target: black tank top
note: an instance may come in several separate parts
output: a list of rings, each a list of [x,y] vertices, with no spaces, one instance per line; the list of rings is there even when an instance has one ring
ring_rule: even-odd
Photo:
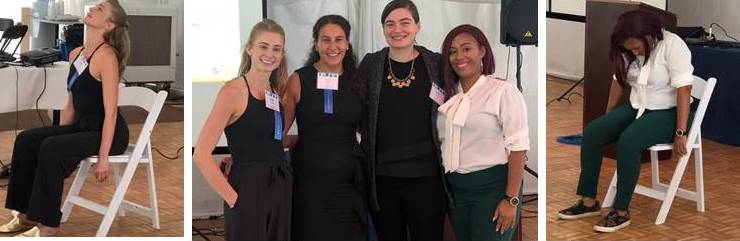
[[[275,115],[273,110],[267,108],[265,104],[265,100],[259,100],[253,97],[250,91],[249,84],[245,77],[243,76],[247,89],[247,100],[248,106],[242,115],[234,122],[226,127],[224,130],[228,143],[229,149],[235,163],[249,161],[269,161],[284,160],[285,155],[282,146],[282,141],[274,140],[275,122]]]
[[[105,43],[101,43],[94,50],[87,61],[88,65],[77,78],[72,78],[76,75],[77,70],[74,64],[71,65],[67,83],[69,92],[73,95],[72,101],[75,115],[75,124],[86,130],[102,130],[103,123],[105,115],[105,110],[103,100],[102,82],[97,80],[91,75],[89,66],[96,52]],[[116,122],[123,122],[123,119],[120,115],[120,110]],[[71,63],[73,63],[82,55],[83,47],[79,54]]]

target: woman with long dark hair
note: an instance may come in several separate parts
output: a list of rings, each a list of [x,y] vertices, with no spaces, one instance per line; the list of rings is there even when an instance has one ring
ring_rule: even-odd
[[[193,158],[207,182],[224,200],[225,232],[225,240],[290,240],[290,232],[292,172],[283,150],[283,124],[281,99],[284,95],[287,76],[284,46],[285,42],[285,34],[282,27],[270,19],[264,19],[254,26],[245,45],[239,70],[239,76],[227,82],[221,89],[196,144]],[[212,153],[222,133],[226,136],[233,161],[228,175],[224,175],[214,161]]]
[[[493,77],[494,61],[491,45],[481,30],[471,25],[460,25],[449,32],[442,45],[442,75],[445,81],[446,97],[447,101],[440,107],[437,124],[442,145],[443,164],[454,200],[454,208],[450,213],[452,223],[457,240],[511,240],[521,209],[522,188],[525,155],[529,147],[527,111],[523,96],[513,83]]]
[[[72,51],[70,55],[72,62],[67,84],[69,95],[67,103],[62,115],[60,126],[42,127],[21,132],[16,138],[12,158],[12,172],[7,193],[6,208],[18,211],[20,214],[8,223],[0,227],[0,232],[9,233],[29,230],[18,235],[27,237],[40,236],[55,236],[59,231],[61,216],[60,206],[65,178],[72,173],[83,159],[95,155],[99,156],[95,169],[96,179],[101,182],[107,179],[109,171],[109,155],[117,155],[123,153],[128,145],[128,127],[118,111],[118,94],[120,79],[124,72],[129,54],[129,41],[127,15],[117,0],[108,0],[93,6],[83,20],[86,28],[84,45]]]
[[[594,230],[601,232],[614,232],[630,224],[629,206],[639,175],[642,151],[655,144],[673,142],[675,153],[679,156],[686,154],[686,140],[687,124],[690,118],[689,109],[689,99],[693,77],[693,68],[689,49],[680,37],[662,28],[660,20],[651,13],[643,11],[629,11],[620,16],[611,37],[611,48],[610,57],[614,71],[614,80],[612,86],[617,94],[610,96],[609,107],[611,111],[589,123],[584,130],[584,138],[581,147],[581,171],[577,193],[582,198],[571,207],[560,211],[558,215],[562,219],[573,219],[600,215],[600,205],[596,198],[599,175],[603,156],[601,148],[612,143],[617,142],[617,191],[613,208],[594,226]],[[611,109],[621,94],[621,89],[629,89],[629,103]]]
[[[292,236],[293,240],[367,240],[367,212],[363,179],[362,154],[356,137],[363,111],[363,105],[356,67],[356,57],[349,42],[351,26],[344,17],[337,15],[327,15],[319,18],[313,27],[313,45],[305,65],[289,77],[285,100],[286,126],[291,126],[295,118],[298,128],[298,139],[293,149],[291,163],[294,169]]]
[[[437,109],[444,101],[444,85],[440,77],[440,55],[416,44],[416,36],[421,28],[418,11],[415,4],[408,0],[393,0],[386,5],[381,15],[381,22],[388,47],[364,57],[359,68],[367,88],[367,111],[362,130],[362,145],[366,155],[369,184],[370,205],[376,230],[380,240],[407,240],[441,240],[443,235],[443,224],[449,198],[444,181],[444,177],[436,127]]]

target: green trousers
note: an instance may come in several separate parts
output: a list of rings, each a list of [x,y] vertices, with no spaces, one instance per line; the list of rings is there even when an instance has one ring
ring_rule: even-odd
[[[451,221],[457,241],[484,240],[509,240],[511,239],[519,219],[521,210],[521,201],[517,208],[515,221],[513,226],[502,234],[495,231],[496,222],[492,220],[495,211],[500,202],[505,198],[508,179],[508,164],[505,164],[470,173],[464,174],[455,173],[447,174],[447,179],[452,191],[454,202],[454,208],[450,213]],[[522,201],[521,189],[519,197]]]
[[[612,143],[617,142],[617,191],[613,208],[617,210],[627,210],[639,177],[641,162],[641,152],[653,145],[663,143],[672,143],[675,135],[676,125],[676,109],[658,110],[647,110],[640,118],[635,119],[637,111],[629,105],[622,105],[608,113],[590,122],[584,130],[581,148],[581,170],[577,194],[585,197],[596,198],[598,183],[603,156],[602,149]],[[690,115],[688,123],[692,123]]]

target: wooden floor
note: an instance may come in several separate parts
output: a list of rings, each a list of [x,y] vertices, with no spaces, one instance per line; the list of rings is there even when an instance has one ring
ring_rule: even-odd
[[[222,217],[205,220],[201,219],[195,220],[192,221],[193,230],[197,229],[203,235],[202,236],[195,232],[194,230],[192,233],[192,239],[195,241],[200,241],[205,240],[204,235],[208,240],[219,241],[224,240],[224,221]],[[536,195],[534,195],[525,197],[525,200],[533,200],[524,204],[524,209],[521,214],[522,216],[522,240],[538,240],[538,229],[537,225],[538,213],[538,200]],[[445,229],[445,240],[454,240],[454,237],[449,226]]]
[[[193,241],[201,241],[206,240],[203,236],[209,239],[207,240],[220,241],[224,240],[223,226],[224,224],[223,218],[213,218],[215,219],[203,220],[193,220],[193,229],[197,228],[202,236],[195,232],[193,232]],[[528,211],[522,211],[522,240],[537,240],[537,200],[525,204],[524,209]],[[445,240],[454,240],[450,227],[446,227]],[[534,196],[525,197],[525,200],[531,200]]]
[[[183,237],[184,210],[183,181],[183,155],[181,150],[174,160],[166,159],[154,151],[154,163],[158,201],[160,213],[160,230],[153,230],[150,219],[129,212],[126,217],[116,217],[108,236],[136,236],[143,237],[158,236]],[[174,157],[177,151],[184,143],[183,137],[182,106],[166,105],[152,133],[152,146],[169,156]],[[60,236],[94,236],[103,216],[83,208],[75,207],[68,222],[62,224]],[[0,119],[0,151],[0,159],[4,164],[9,164],[16,133],[15,128],[15,114],[1,114]],[[83,187],[82,196],[97,202],[104,203],[109,202],[115,187],[113,179],[109,179],[105,183],[99,184],[94,180],[94,175],[89,175],[88,179]],[[148,206],[148,198],[146,178],[146,169],[141,165],[136,172],[125,199]],[[134,113],[124,110],[124,118],[129,122],[130,140],[135,141],[141,128],[144,114]],[[38,115],[33,111],[20,112],[19,118],[21,122],[18,126],[26,128],[40,125]],[[2,178],[0,182],[0,206],[4,208],[8,178]],[[0,207],[0,222],[5,223],[10,219],[11,211]],[[65,181],[65,196],[75,174]],[[49,120],[44,117],[47,124]]]
[[[594,217],[570,221],[558,220],[556,212],[571,205],[579,198],[575,195],[579,172],[579,155],[580,151],[578,146],[560,144],[555,141],[558,136],[582,133],[582,110],[583,98],[577,95],[572,95],[570,104],[566,101],[554,102],[547,106],[547,161],[546,165],[547,175],[547,211],[545,215],[547,220],[546,240],[740,240],[740,204],[740,178],[737,177],[740,172],[740,148],[721,144],[705,139],[703,141],[705,188],[705,213],[697,212],[695,203],[681,198],[676,198],[671,208],[666,222],[660,226],[654,224],[661,202],[641,195],[635,195],[630,205],[632,224],[626,228],[611,234],[603,234],[592,231],[592,227],[600,218]],[[605,190],[614,172],[615,164],[614,160],[606,159],[603,163],[599,184],[598,200],[602,201],[605,194]],[[573,82],[547,77],[547,101],[556,98],[568,88]],[[692,159],[688,165],[681,186],[694,191],[694,164]],[[661,161],[661,182],[668,182],[675,166],[675,160]],[[650,164],[643,164],[639,184],[650,185]],[[583,89],[579,86],[574,92],[583,93]]]

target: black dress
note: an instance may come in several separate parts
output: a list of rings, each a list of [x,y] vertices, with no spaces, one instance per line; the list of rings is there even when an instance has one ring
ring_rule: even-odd
[[[75,116],[74,124],[60,126],[50,126],[31,129],[22,132],[16,137],[12,157],[12,174],[9,182],[6,203],[6,208],[18,211],[26,214],[29,220],[36,221],[51,227],[58,227],[62,214],[60,210],[64,181],[77,167],[82,160],[88,157],[99,154],[103,124],[105,117],[105,111],[103,100],[102,83],[94,78],[87,67],[77,76],[77,71],[72,64],[68,79],[68,89],[72,99]],[[128,129],[123,117],[119,114],[116,119],[115,128],[109,155],[117,155],[123,153],[128,145]],[[89,58],[90,64],[101,43],[93,52]]]
[[[248,97],[248,104],[244,113],[233,123],[227,126],[224,130],[233,161],[228,181],[238,194],[236,202],[232,209],[224,202],[224,207],[226,240],[290,240],[290,231],[292,171],[286,159],[282,146],[282,142],[274,138],[275,113],[265,106],[265,100],[258,100],[252,96],[247,82]]]
[[[299,135],[299,139],[292,156],[292,162],[295,172],[293,200],[293,239],[298,240],[367,240],[367,212],[363,179],[361,150],[356,138],[356,133],[362,114],[362,100],[355,90],[353,81],[346,73],[339,77],[338,91],[333,91],[333,114],[324,114],[324,90],[317,88],[317,70],[312,66],[297,69],[301,84],[301,93],[300,100],[296,107],[296,116]]]

